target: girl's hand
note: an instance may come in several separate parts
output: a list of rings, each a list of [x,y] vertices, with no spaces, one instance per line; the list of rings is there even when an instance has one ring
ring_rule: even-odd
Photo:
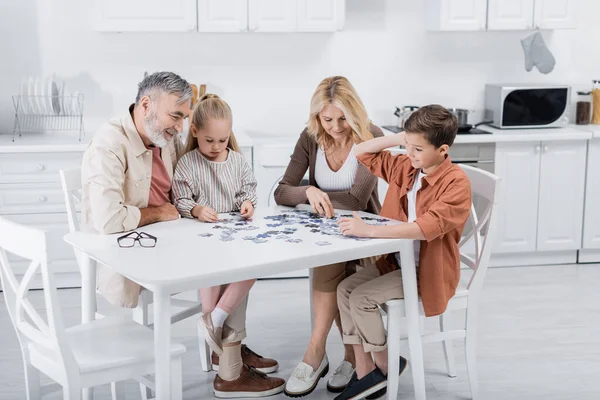
[[[338,223],[341,233],[345,236],[351,235],[357,237],[373,237],[373,231],[374,227],[364,222],[356,212],[353,212],[354,217],[352,218],[345,217],[340,219]]]
[[[252,218],[254,211],[254,207],[251,201],[249,200],[245,200],[242,204],[240,208],[240,213],[242,217],[248,219]]]
[[[334,214],[334,208],[326,192],[324,192],[313,186],[310,186],[306,191],[307,198],[314,212],[322,216],[326,216],[328,218],[333,218]]]
[[[200,221],[213,223],[218,221],[218,216],[216,212],[211,208],[207,206],[195,206],[192,210],[191,214]]]

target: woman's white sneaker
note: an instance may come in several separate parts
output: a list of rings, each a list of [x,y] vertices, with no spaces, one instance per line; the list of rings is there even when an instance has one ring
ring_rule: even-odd
[[[288,397],[302,397],[308,395],[314,390],[320,379],[328,373],[329,369],[329,365],[327,355],[325,355],[316,371],[315,372],[309,364],[302,362],[297,366],[288,380],[285,387],[284,392]]]
[[[336,369],[333,374],[328,380],[327,386],[327,390],[334,393],[339,393],[344,391],[350,381],[355,369],[350,362],[344,360],[340,364]]]

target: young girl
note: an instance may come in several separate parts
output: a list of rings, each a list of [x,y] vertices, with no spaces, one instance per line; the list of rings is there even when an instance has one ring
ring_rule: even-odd
[[[239,211],[244,218],[251,218],[257,201],[256,190],[257,183],[250,167],[239,152],[236,140],[232,132],[232,113],[227,103],[214,94],[206,94],[198,101],[192,113],[185,153],[178,162],[174,175],[172,189],[173,203],[183,217],[196,218],[204,222],[217,222],[219,213]],[[210,347],[219,357],[218,375],[213,383],[216,397],[231,397],[241,393],[252,393],[252,397],[267,396],[283,391],[284,381],[278,378],[269,378],[244,364],[249,365],[265,372],[274,372],[278,365],[276,361],[263,358],[240,344],[245,335],[245,312],[248,293],[257,280],[253,279],[199,290],[204,313],[199,322],[206,333],[205,337]]]

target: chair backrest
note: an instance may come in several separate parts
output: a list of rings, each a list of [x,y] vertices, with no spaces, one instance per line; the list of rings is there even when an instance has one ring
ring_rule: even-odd
[[[461,262],[473,270],[473,274],[468,284],[469,293],[477,292],[481,289],[486,272],[488,267],[496,229],[497,197],[500,180],[498,176],[484,170],[461,164],[461,167],[469,178],[473,197],[478,197],[487,203],[483,211],[478,214],[473,204],[469,217],[471,224],[471,230],[464,235],[460,243],[459,243]],[[474,245],[474,248],[470,246],[464,246],[468,243]],[[483,232],[485,226],[485,232]]]
[[[63,366],[63,370],[66,374],[67,366],[76,366],[71,350],[66,341],[64,326],[58,301],[58,296],[53,273],[47,268],[46,233],[33,227],[24,226],[0,217],[0,274],[5,300],[9,314],[25,356],[28,352],[28,344],[32,342],[44,348],[44,354],[51,358],[59,366]],[[28,299],[29,290],[34,280],[40,273],[42,277],[46,318],[42,317]],[[10,264],[8,254],[13,254],[31,262],[20,281],[16,275]]]
[[[63,191],[64,193],[70,232],[80,231],[80,223],[77,217],[77,206],[80,206],[82,201],[82,195],[81,191],[82,187],[81,176],[81,168],[77,168],[60,170],[60,174]]]
[[[274,182],[271,187],[267,201],[267,206],[276,205],[276,203],[274,197],[275,192],[278,186],[280,181],[283,179],[284,175],[280,175]],[[300,185],[308,185],[309,183],[308,170],[300,183]]]

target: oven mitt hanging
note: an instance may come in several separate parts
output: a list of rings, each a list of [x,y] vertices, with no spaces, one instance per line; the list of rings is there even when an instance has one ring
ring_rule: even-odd
[[[553,70],[556,63],[555,58],[546,45],[540,32],[536,30],[536,32],[520,41],[522,45],[525,57],[525,69],[530,72],[535,65],[541,73],[546,74],[550,73]]]

